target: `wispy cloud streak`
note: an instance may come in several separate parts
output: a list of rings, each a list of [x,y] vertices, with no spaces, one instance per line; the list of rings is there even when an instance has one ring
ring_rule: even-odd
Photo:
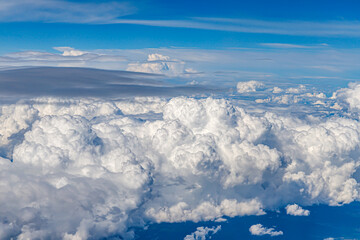
[[[74,2],[63,0],[37,0],[33,1],[27,0],[11,0],[13,1],[0,0],[0,22],[49,22],[47,23],[59,22],[87,24],[129,24],[162,27],[197,29],[236,32],[286,35],[305,36],[328,36],[335,37],[339,36],[354,37],[360,37],[360,21],[291,21],[287,20],[281,21],[271,21],[251,19],[221,18],[199,17],[163,20],[153,19],[125,19],[122,17],[130,15],[136,12],[136,8],[131,4],[127,2],[117,2],[119,1],[97,3],[91,2]]]
[[[251,33],[275,34],[282,35],[315,36],[345,36],[360,37],[360,21],[329,21],[325,22],[295,21],[264,21],[260,20],[238,19],[216,18],[193,18],[185,20],[142,20],[124,19],[116,20],[112,23],[133,24],[163,27],[184,28],[225,31]]]
[[[0,22],[54,22],[77,23],[109,23],[118,17],[127,15],[135,12],[135,8],[127,3],[116,2],[96,3],[80,3],[61,0],[14,0],[10,1],[4,0],[0,0]]]

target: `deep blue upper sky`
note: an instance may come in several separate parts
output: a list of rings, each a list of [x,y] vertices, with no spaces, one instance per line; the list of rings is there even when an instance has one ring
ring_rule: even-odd
[[[83,49],[118,49],[141,48],[176,47],[191,47],[209,49],[218,49],[236,47],[250,47],[263,42],[302,44],[316,44],[327,43],[339,48],[357,48],[359,44],[359,35],[358,10],[360,6],[360,2],[354,0],[336,1],[327,1],[323,0],[313,1],[286,1],[282,0],[270,1],[265,0],[243,1],[216,1],[212,0],[190,1],[143,0],[126,2],[118,1],[97,1],[93,0],[61,1],[49,0],[45,5],[40,1],[31,1],[19,0],[11,1],[10,7],[5,4],[9,1],[1,0],[0,5],[0,54],[25,50],[49,50],[55,46],[70,46]],[[297,25],[292,25],[294,21],[301,22]],[[324,24],[318,29],[315,24]],[[200,18],[218,18],[216,19],[198,19]],[[325,32],[330,28],[332,33]],[[136,20],[146,20],[140,23]],[[245,20],[250,22],[240,22]]]

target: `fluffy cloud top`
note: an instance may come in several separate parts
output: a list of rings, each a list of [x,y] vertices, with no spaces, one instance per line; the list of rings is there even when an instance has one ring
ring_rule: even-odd
[[[54,49],[64,53],[61,55],[66,56],[80,56],[86,54],[86,52],[74,49],[75,48],[67,47],[54,47]]]
[[[186,240],[206,240],[207,238],[207,236],[216,234],[217,232],[221,230],[221,225],[220,225],[216,227],[215,226],[211,228],[205,227],[198,227],[195,232],[191,233],[193,234],[188,235],[183,239]]]
[[[273,228],[267,228],[265,227],[261,224],[255,224],[257,225],[252,225],[249,230],[252,235],[261,236],[266,235],[270,235],[271,237],[283,235],[283,232],[281,231],[275,231],[275,229]]]
[[[293,205],[288,205],[286,206],[286,210],[287,214],[295,216],[308,216],[310,215],[310,211],[308,210],[303,209],[303,208],[296,204],[291,204]]]
[[[179,97],[171,98],[139,98],[118,100],[41,98],[0,106],[0,181],[3,185],[0,189],[0,239],[18,238],[97,239],[110,236],[120,236],[125,239],[133,238],[132,228],[155,222],[219,221],[229,217],[265,214],[268,209],[278,208],[287,203],[288,214],[308,214],[299,205],[323,204],[340,205],[359,200],[359,180],[356,172],[359,165],[360,125],[356,108],[349,108],[351,95],[345,94],[339,103],[354,111],[340,115],[324,116],[310,115],[306,118],[274,110],[249,112],[235,103],[224,99]],[[249,229],[254,234],[279,235],[283,232],[257,224]],[[354,91],[350,88],[341,92]]]
[[[352,111],[358,112],[360,109],[360,84],[352,83],[350,83],[348,88],[341,89],[337,91],[334,95],[334,98],[338,99],[342,105],[344,105]]]
[[[265,87],[264,86],[264,84],[260,82],[256,81],[248,81],[246,82],[238,82],[237,85],[237,92],[240,93],[256,92],[257,90],[257,89]]]
[[[126,70],[128,71],[141,72],[149,73],[162,74],[173,76],[177,76],[182,75],[195,70],[189,69],[191,70],[185,69],[185,62],[180,60],[172,59],[168,56],[166,56],[159,54],[155,53],[153,54],[149,54],[147,59],[148,60],[142,63],[141,62],[135,63],[129,63],[129,64]]]

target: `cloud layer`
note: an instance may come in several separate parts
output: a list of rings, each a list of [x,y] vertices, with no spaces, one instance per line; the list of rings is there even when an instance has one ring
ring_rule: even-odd
[[[337,49],[330,46],[317,46],[305,51],[300,50],[296,48],[280,49],[275,50],[268,46],[259,48],[214,50],[203,49],[169,48],[145,49],[126,49],[90,50],[76,49],[65,46],[60,46],[53,48],[61,53],[31,51],[15,52],[0,56],[0,69],[29,66],[74,67],[92,68],[114,70],[127,70],[151,73],[162,74],[182,82],[196,82],[202,84],[216,84],[220,86],[233,87],[238,81],[245,82],[251,80],[264,83],[279,83],[284,84],[290,78],[292,82],[300,84],[310,83],[320,85],[326,83],[326,89],[334,85],[344,87],[347,81],[356,78],[359,67],[357,60],[360,54],[357,49]],[[289,86],[276,86],[281,88]]]
[[[0,180],[2,184],[0,198],[0,238],[46,238],[81,239],[120,236],[126,239],[133,238],[133,228],[156,222],[220,221],[224,218],[251,215],[262,215],[271,210],[285,208],[291,215],[307,215],[307,211],[299,207],[315,204],[340,205],[359,200],[358,168],[359,164],[360,135],[359,112],[356,104],[358,85],[351,85],[349,89],[340,89],[331,100],[343,108],[342,114],[311,115],[304,117],[274,108],[263,112],[261,104],[246,105],[258,109],[244,108],[236,99],[175,97],[171,98],[143,97],[119,100],[108,100],[92,98],[39,98],[1,106],[0,124]],[[258,225],[250,227],[252,234],[279,235],[283,232]]]
[[[29,68],[13,69],[0,71],[0,100],[26,98],[31,98],[35,96],[77,97],[102,97],[107,98],[137,96],[173,96],[181,94],[195,94],[210,90],[205,87],[189,86],[178,86],[161,81],[164,77],[159,75],[121,71],[113,71],[85,68],[64,68],[42,67]]]

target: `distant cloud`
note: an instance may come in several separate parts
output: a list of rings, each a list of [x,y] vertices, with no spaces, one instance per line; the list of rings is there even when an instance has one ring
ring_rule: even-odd
[[[256,92],[257,90],[257,89],[265,87],[264,86],[264,84],[260,82],[256,81],[248,81],[246,82],[238,82],[237,85],[237,92],[240,93]]]
[[[157,53],[153,53],[148,55],[147,61],[143,62],[131,63],[130,62],[126,70],[128,71],[141,72],[149,73],[162,74],[173,76],[177,76],[182,75],[188,73],[194,73],[194,69],[185,69],[185,62],[180,60],[175,59],[171,59],[169,56],[165,56]]]
[[[56,50],[62,53],[61,54],[55,53],[35,51],[26,51],[10,53],[4,56],[0,57],[0,67],[6,67],[41,66],[64,67],[88,67],[119,70],[124,70],[127,64],[126,61],[126,57],[112,54],[107,54],[97,53],[93,51],[86,51],[75,49],[71,47],[54,47],[55,51]]]
[[[121,16],[128,15],[135,12],[135,8],[127,2],[115,2],[117,1],[100,3],[88,2],[78,2],[63,0],[13,0],[9,1],[0,1],[0,22],[22,22],[27,21],[34,22],[55,22],[78,23],[108,23]]]
[[[287,205],[286,207],[286,211],[288,215],[299,216],[308,216],[310,215],[310,211],[308,210],[303,209],[303,208],[296,204],[291,204],[293,205]]]
[[[125,70],[161,74],[174,77],[191,79],[201,84],[205,82],[220,82],[228,87],[233,87],[240,78],[243,82],[252,80],[267,83],[286,78],[294,79],[298,83],[304,79],[318,79],[322,81],[329,79],[357,78],[356,73],[360,66],[359,62],[360,50],[355,49],[312,48],[302,52],[295,48],[279,49],[275,50],[267,47],[260,48],[212,50],[214,49],[167,48],[123,49],[97,49],[93,50],[72,48],[72,46],[54,46],[56,51],[26,51],[10,53],[0,56],[0,68],[31,66],[74,67],[87,67],[114,70]],[[278,85],[285,91],[286,87]],[[265,59],[273,59],[270,61],[262,61]]]
[[[66,56],[80,56],[86,54],[86,52],[74,49],[75,48],[67,47],[54,47],[54,49],[64,53],[61,55]]]
[[[275,229],[273,228],[267,228],[265,227],[261,224],[255,224],[257,225],[252,225],[249,230],[252,235],[261,236],[265,235],[269,235],[273,237],[274,236],[278,236],[283,235],[283,232],[281,231],[275,231]]]
[[[183,239],[186,240],[206,240],[207,238],[207,236],[216,234],[217,232],[221,230],[221,225],[220,225],[216,227],[215,226],[211,228],[207,227],[198,227],[195,232],[191,233],[193,234],[188,235]],[[211,239],[211,236],[210,237]]]

